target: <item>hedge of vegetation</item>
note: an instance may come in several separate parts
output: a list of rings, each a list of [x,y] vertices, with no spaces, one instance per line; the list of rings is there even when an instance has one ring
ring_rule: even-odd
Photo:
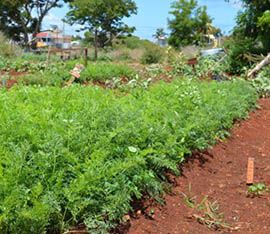
[[[165,180],[165,172],[170,171],[178,174],[178,164],[195,149],[204,149],[226,135],[234,120],[246,117],[249,109],[255,106],[257,95],[247,82],[243,81],[205,83],[188,80],[177,80],[170,84],[161,83],[151,87],[149,91],[134,89],[131,94],[117,98],[112,91],[91,87],[74,86],[70,88],[62,89],[54,87],[15,87],[9,91],[0,90],[0,149],[0,232],[25,234],[34,233],[59,233],[78,223],[85,223],[91,233],[105,233],[131,209],[131,201],[142,197],[143,193],[156,198],[161,194]]]

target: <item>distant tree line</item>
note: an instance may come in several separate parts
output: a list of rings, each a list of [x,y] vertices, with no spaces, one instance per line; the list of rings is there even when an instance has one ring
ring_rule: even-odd
[[[123,19],[137,13],[137,6],[135,0],[0,0],[0,30],[9,37],[27,47],[31,33],[34,36],[41,31],[42,24],[46,15],[54,8],[58,8],[67,3],[70,9],[65,18],[65,21],[72,25],[77,24],[83,25],[81,29],[87,32],[86,35],[87,40],[93,44],[95,48],[95,57],[97,58],[99,47],[110,46],[114,38],[130,35],[134,32],[135,28],[131,27],[124,23]],[[206,6],[199,6],[197,0],[176,0],[171,5],[170,18],[168,21],[169,34],[168,39],[169,44],[177,49],[187,45],[194,44],[201,45],[205,40],[205,35],[213,34],[220,35],[221,31],[212,25],[212,18],[208,15]],[[239,55],[239,51],[243,50],[252,52],[265,52],[270,50],[270,1],[252,0],[239,0],[243,5],[243,10],[238,13],[237,20],[237,24],[233,31],[232,35],[233,45],[239,47],[234,50],[235,59]],[[159,28],[154,36],[156,38],[160,38],[166,35],[165,31]]]

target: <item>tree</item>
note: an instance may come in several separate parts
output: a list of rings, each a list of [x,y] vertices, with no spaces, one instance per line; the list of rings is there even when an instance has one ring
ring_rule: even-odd
[[[238,38],[240,40],[247,38],[251,38],[258,44],[262,43],[264,51],[270,51],[270,42],[269,38],[270,32],[270,0],[242,0],[243,6],[243,10],[238,14],[237,19],[237,24],[233,31],[234,38]]]
[[[165,33],[164,28],[158,28],[153,36],[156,40],[162,39],[162,38],[166,37],[167,33]]]
[[[269,38],[270,32],[270,15],[269,11],[270,7],[270,0],[239,0],[242,4],[242,8],[237,16],[236,25],[233,30],[231,37],[225,42],[225,45],[227,52],[228,63],[230,67],[230,72],[239,74],[246,70],[246,68],[252,66],[255,62],[252,58],[262,54],[266,55],[270,50],[270,42]],[[236,0],[224,0],[228,2]]]
[[[152,36],[156,39],[158,45],[161,46],[166,46],[167,40],[166,35],[167,37],[167,33],[166,33],[163,28],[159,28],[155,31],[157,32]]]
[[[45,16],[49,13],[50,10],[56,7],[60,7],[65,0],[0,0],[0,12],[1,10],[0,19],[0,30],[4,32],[8,36],[14,40],[20,42],[24,45],[27,45],[29,39],[28,35],[31,34],[36,35],[41,30],[41,26]],[[23,35],[23,37],[20,36]]]
[[[173,19],[169,19],[169,26],[171,33],[169,39],[169,44],[177,48],[191,44],[195,43],[197,44],[203,41],[203,37],[207,32],[207,25],[212,23],[212,19],[208,15],[206,6],[198,7],[198,4],[196,0],[177,0],[171,4],[172,11],[169,13],[173,15]]]
[[[103,47],[106,45],[110,45],[115,37],[128,33],[129,34],[133,32],[135,28],[128,27],[128,25],[124,24],[122,20],[125,17],[129,17],[133,14],[137,14],[137,8],[136,3],[132,0],[73,0],[70,4],[70,11],[67,16],[68,21],[71,25],[77,23],[85,26],[81,30],[87,30],[92,32],[95,50],[95,60],[98,56],[98,47]]]

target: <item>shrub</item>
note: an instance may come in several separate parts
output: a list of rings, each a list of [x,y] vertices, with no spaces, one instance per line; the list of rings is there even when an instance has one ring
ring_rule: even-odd
[[[195,75],[200,78],[212,78],[216,76],[221,78],[223,77],[225,72],[228,70],[228,66],[226,58],[221,60],[222,57],[215,55],[212,56],[201,57],[198,59],[198,63],[195,67]]]
[[[225,42],[225,47],[227,52],[227,56],[228,72],[232,73],[233,74],[240,74],[246,71],[246,69],[252,66],[253,62],[248,59],[247,54],[259,54],[264,51],[259,48],[254,40],[246,38],[247,39],[236,40],[238,39],[230,39]]]
[[[145,51],[141,59],[141,62],[144,64],[151,64],[158,63],[164,60],[164,55],[165,55],[163,51],[159,46],[155,45],[151,45],[147,46]]]

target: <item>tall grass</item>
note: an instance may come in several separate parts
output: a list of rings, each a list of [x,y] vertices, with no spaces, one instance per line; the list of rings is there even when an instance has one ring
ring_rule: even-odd
[[[23,52],[22,51],[18,45],[17,47],[17,45],[6,38],[3,33],[0,32],[0,56],[5,57],[9,57],[9,58],[18,56],[19,55]]]

